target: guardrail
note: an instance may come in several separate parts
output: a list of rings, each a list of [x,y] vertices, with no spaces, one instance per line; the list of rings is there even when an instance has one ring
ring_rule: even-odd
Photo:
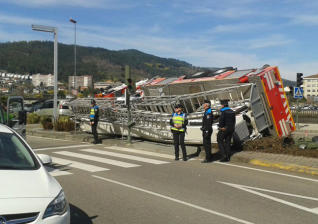
[[[318,111],[314,110],[302,110],[298,112],[298,115],[299,123],[318,123]],[[291,110],[293,118],[296,123],[296,110]]]

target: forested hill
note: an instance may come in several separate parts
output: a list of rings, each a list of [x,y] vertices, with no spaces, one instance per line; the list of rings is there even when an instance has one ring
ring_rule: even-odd
[[[164,76],[178,76],[193,72],[191,64],[174,59],[162,58],[141,52],[137,50],[127,50],[113,51],[101,48],[77,46],[77,75],[93,75],[94,81],[107,80],[124,80],[124,76],[122,68],[125,65],[130,65],[132,73],[135,79],[139,79],[143,77],[152,77],[157,75]],[[22,41],[20,42],[0,43],[0,70],[5,70],[11,73],[29,74],[42,73],[44,74],[53,73],[53,42],[45,41],[32,41],[30,42]],[[58,57],[59,61],[58,66],[59,80],[63,81],[67,81],[67,77],[74,74],[74,45],[58,44]]]

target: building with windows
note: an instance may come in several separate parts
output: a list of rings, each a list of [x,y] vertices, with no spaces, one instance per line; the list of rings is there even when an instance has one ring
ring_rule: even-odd
[[[69,83],[69,89],[75,89],[75,90],[88,88],[92,88],[92,76],[87,75],[85,76],[69,76],[68,85]]]
[[[308,99],[318,97],[318,74],[315,75],[304,77],[303,82],[304,97],[308,100]]]
[[[33,74],[32,77],[32,84],[35,86],[40,86],[42,85],[46,87],[53,86],[54,86],[54,75],[50,74],[46,75],[43,75],[39,73],[37,74]]]

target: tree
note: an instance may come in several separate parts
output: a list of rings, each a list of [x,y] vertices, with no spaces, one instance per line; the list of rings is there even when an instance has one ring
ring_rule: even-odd
[[[66,97],[65,91],[61,90],[59,90],[57,95],[59,99],[65,99]]]

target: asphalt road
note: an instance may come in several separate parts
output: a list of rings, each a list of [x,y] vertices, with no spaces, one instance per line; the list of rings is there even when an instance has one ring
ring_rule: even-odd
[[[186,162],[182,161],[174,161],[172,147],[149,143],[140,143],[125,147],[118,147],[115,141],[110,140],[104,145],[95,145],[79,142],[64,141],[30,136],[28,142],[38,154],[47,154],[53,157],[54,164],[49,169],[63,187],[71,207],[73,224],[89,223],[104,224],[160,224],[164,223],[179,224],[211,224],[244,223],[283,224],[316,223],[318,216],[318,177],[302,175],[250,166],[246,164],[213,162],[208,164],[202,164],[200,159],[192,159]]]

